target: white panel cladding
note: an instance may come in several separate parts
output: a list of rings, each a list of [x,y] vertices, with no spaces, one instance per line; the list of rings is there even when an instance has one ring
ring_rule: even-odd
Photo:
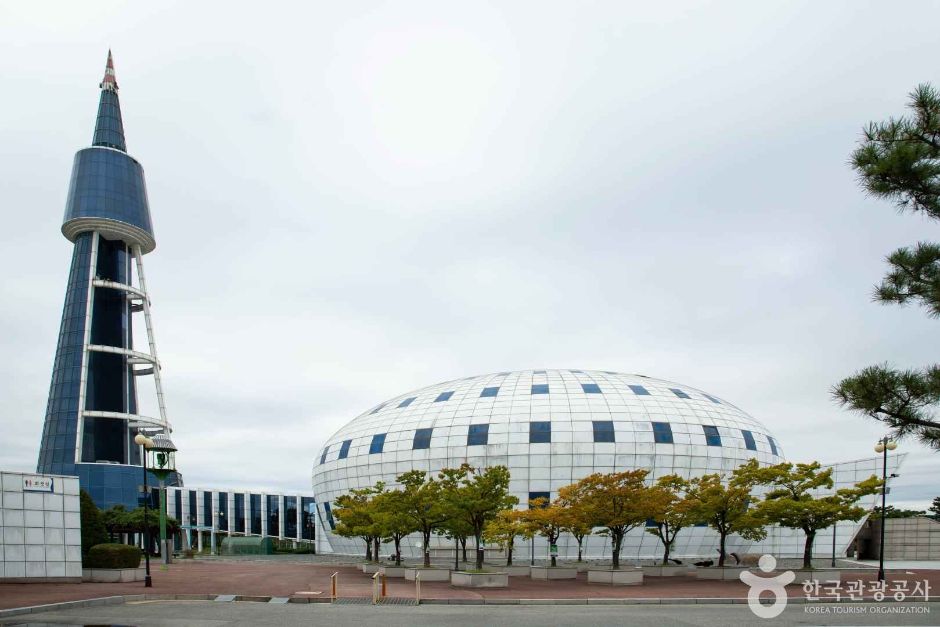
[[[79,483],[76,477],[0,471],[0,579],[41,579],[51,577],[81,577],[81,555]],[[24,488],[32,477],[52,478],[52,492],[32,491]]]
[[[532,492],[547,492],[554,499],[558,489],[595,472],[610,472],[641,468],[650,470],[650,481],[672,472],[688,478],[708,473],[726,473],[754,457],[764,466],[785,461],[780,442],[758,421],[725,399],[685,385],[640,375],[586,370],[531,370],[474,376],[408,392],[367,410],[329,438],[313,460],[312,483],[325,533],[322,539],[338,553],[358,554],[365,551],[361,541],[333,535],[325,506],[352,489],[370,486],[381,480],[393,488],[399,474],[413,469],[434,472],[466,462],[476,467],[507,465],[511,475],[510,490],[524,508]],[[683,530],[672,553],[677,556],[714,556],[717,538],[709,529],[699,527]],[[663,554],[658,538],[638,528],[625,538],[623,557],[655,557]],[[599,535],[586,540],[585,555],[591,557],[609,556],[609,541]],[[796,548],[799,534],[780,529],[768,547]],[[470,425],[488,425],[487,443],[471,445],[468,441]],[[595,422],[612,423],[615,442],[595,441]],[[533,422],[550,424],[550,442],[532,442]],[[577,545],[573,538],[563,537],[558,544],[561,556],[577,556]],[[419,429],[432,429],[429,447],[414,449],[415,437]],[[658,442],[653,423],[668,423],[672,442]],[[403,544],[405,555],[418,557],[417,537],[409,537]],[[709,445],[704,426],[717,428],[721,446]],[[547,558],[548,546],[542,539],[534,540],[535,555]],[[732,538],[732,550],[749,551],[753,543]],[[369,452],[375,435],[385,435],[381,452]],[[521,560],[529,555],[530,543],[522,543],[516,548]],[[450,542],[437,538],[431,542],[446,547]],[[846,525],[846,534],[858,525]]]

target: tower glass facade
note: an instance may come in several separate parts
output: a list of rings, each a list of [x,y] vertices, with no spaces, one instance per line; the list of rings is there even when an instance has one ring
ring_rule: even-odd
[[[121,504],[129,508],[137,507],[141,462],[139,448],[132,442],[136,433],[169,432],[150,314],[150,300],[144,281],[142,256],[155,248],[142,166],[127,153],[114,69],[110,52],[101,91],[92,147],[79,150],[74,161],[62,231],[74,245],[37,467],[40,473],[76,475],[99,507]],[[138,396],[138,378],[153,377],[158,408],[158,416],[140,415]],[[134,349],[134,313],[144,313],[149,353]],[[180,483],[178,474],[167,478],[171,485]]]

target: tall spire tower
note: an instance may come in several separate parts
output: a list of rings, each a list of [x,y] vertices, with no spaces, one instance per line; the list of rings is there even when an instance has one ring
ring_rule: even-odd
[[[113,60],[109,50],[101,91],[92,145],[76,152],[61,232],[74,246],[37,467],[41,473],[75,475],[100,508],[118,504],[136,508],[141,474],[140,451],[133,441],[136,432],[171,432],[166,413],[142,257],[156,248],[142,166],[127,153]],[[141,416],[138,407],[138,383],[143,378],[153,379],[158,416]],[[136,313],[142,313],[148,342],[148,352],[133,349],[133,321]]]

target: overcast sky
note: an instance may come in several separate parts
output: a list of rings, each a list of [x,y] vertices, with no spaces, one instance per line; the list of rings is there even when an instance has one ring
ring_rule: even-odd
[[[616,370],[678,381],[727,398],[769,427],[792,460],[841,461],[871,456],[882,426],[836,407],[828,391],[839,379],[872,362],[918,367],[937,359],[937,323],[918,310],[871,303],[888,252],[921,239],[940,239],[939,225],[863,196],[846,162],[865,123],[904,113],[908,92],[920,82],[938,83],[937,3],[907,2],[903,20],[878,2],[536,2],[236,3],[3,3],[0,7],[0,62],[4,85],[0,109],[0,196],[4,221],[0,236],[0,375],[1,469],[34,470],[72,247],[59,233],[73,154],[90,143],[107,49],[113,48],[129,152],[144,164],[158,246],[145,260],[168,408],[187,484],[309,490],[313,457],[330,433],[387,397],[445,380],[493,371],[546,367]],[[939,491],[940,455],[904,441],[908,457],[892,497],[896,504],[925,506]]]

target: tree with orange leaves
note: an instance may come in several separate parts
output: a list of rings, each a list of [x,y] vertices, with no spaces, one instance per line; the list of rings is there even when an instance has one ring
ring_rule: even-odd
[[[648,502],[651,489],[644,484],[648,470],[638,469],[636,470],[603,474],[597,473],[587,476],[575,484],[573,489],[578,493],[578,501],[585,514],[585,518],[595,527],[605,527],[605,533],[611,538],[612,552],[612,569],[619,569],[620,552],[625,535],[632,529],[644,524],[651,512]]]

